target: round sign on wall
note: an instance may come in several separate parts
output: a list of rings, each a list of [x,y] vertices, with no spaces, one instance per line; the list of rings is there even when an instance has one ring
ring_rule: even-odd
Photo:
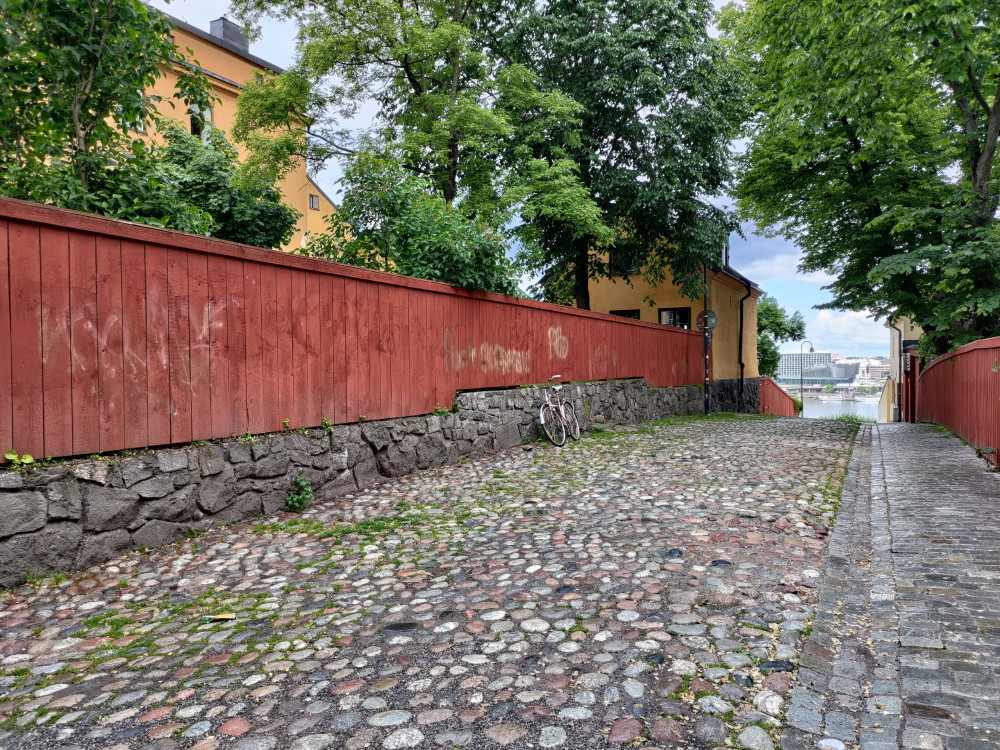
[[[718,316],[714,311],[708,310],[700,311],[696,318],[696,325],[699,330],[703,332],[708,331],[712,331],[718,325]]]

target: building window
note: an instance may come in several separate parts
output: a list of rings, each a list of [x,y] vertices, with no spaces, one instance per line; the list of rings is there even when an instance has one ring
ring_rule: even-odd
[[[190,131],[193,136],[200,137],[203,141],[207,141],[208,134],[212,128],[213,114],[212,109],[207,109],[204,113],[202,117],[199,117],[200,110],[197,105],[192,105],[189,110],[190,120]]]
[[[681,307],[679,308],[659,308],[659,324],[687,329],[691,328],[691,307]]]
[[[624,276],[637,275],[641,273],[640,263],[632,254],[620,251],[610,251],[608,259],[609,271],[612,275],[619,275]]]
[[[309,209],[319,211],[319,195],[309,194]]]
[[[636,309],[632,309],[628,310],[611,310],[609,314],[629,319],[640,320],[640,310]]]

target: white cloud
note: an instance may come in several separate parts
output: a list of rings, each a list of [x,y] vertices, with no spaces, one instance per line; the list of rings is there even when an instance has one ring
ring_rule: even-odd
[[[756,259],[744,264],[740,270],[745,276],[764,286],[767,282],[784,281],[807,282],[822,284],[830,284],[836,277],[820,272],[801,273],[797,269],[800,260],[797,254],[783,253],[772,257]]]
[[[807,321],[807,335],[817,350],[828,350],[845,355],[887,354],[889,343],[888,333],[882,322],[878,322],[871,318],[867,312],[861,311],[837,312],[829,310],[820,310],[812,320]]]

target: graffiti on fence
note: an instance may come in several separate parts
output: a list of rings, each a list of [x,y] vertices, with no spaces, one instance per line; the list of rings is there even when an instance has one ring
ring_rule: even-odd
[[[485,342],[479,345],[456,346],[450,328],[445,327],[444,332],[444,353],[446,365],[450,371],[459,372],[468,368],[478,368],[482,373],[515,374],[525,374],[530,370],[531,362],[530,351],[507,348],[500,344]]]

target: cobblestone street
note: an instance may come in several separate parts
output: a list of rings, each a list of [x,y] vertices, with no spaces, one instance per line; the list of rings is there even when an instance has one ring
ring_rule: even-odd
[[[856,430],[851,424],[802,420],[723,417],[684,420],[595,435],[559,450],[539,444],[392,482],[293,514],[224,529],[160,550],[134,554],[78,574],[54,577],[7,593],[0,604],[0,723],[0,746],[8,748],[235,748],[240,750],[441,747],[606,747],[642,740],[644,747],[717,745],[732,741],[753,750],[770,749],[779,735],[802,639],[814,611],[828,529]]]

